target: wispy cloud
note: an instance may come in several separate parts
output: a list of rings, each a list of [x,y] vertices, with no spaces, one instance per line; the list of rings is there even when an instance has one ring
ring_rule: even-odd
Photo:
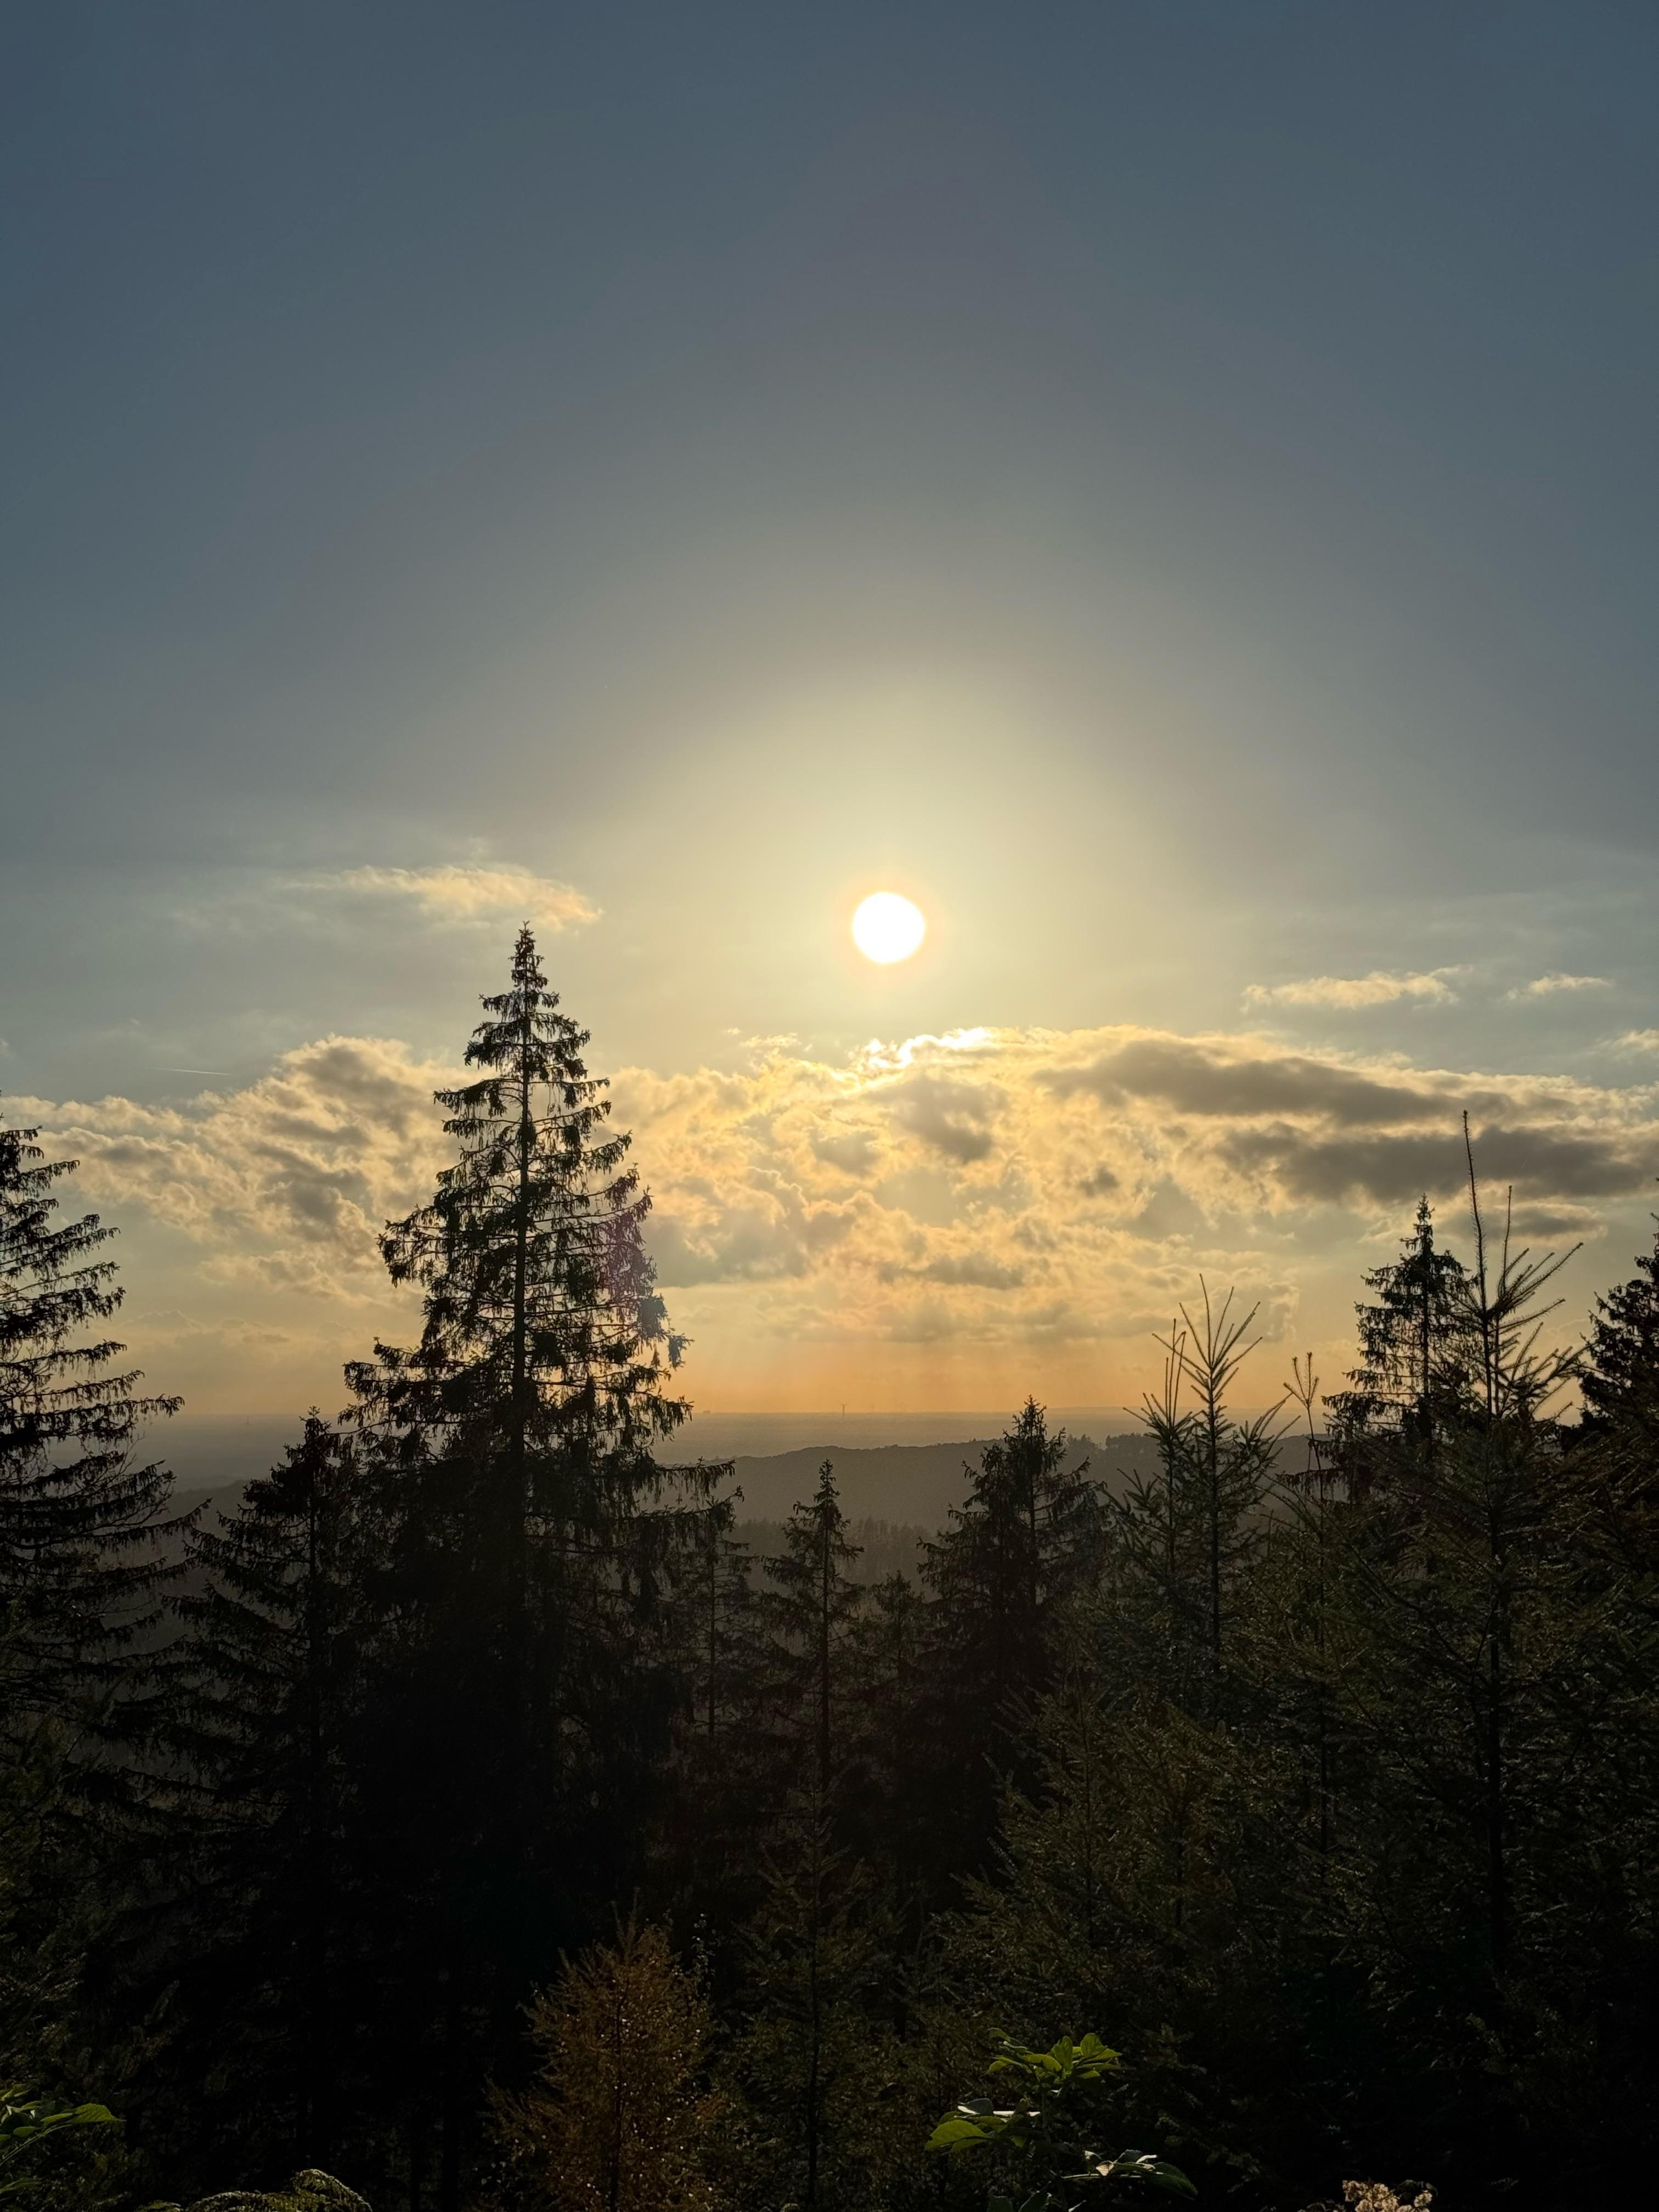
[[[1425,973],[1398,974],[1376,970],[1362,977],[1315,976],[1271,986],[1250,984],[1244,994],[1245,1005],[1306,1006],[1342,1011],[1359,1010],[1412,1000],[1436,1002],[1449,1001],[1455,995],[1447,979],[1461,972],[1454,966]]]
[[[421,868],[366,866],[319,879],[319,885],[364,896],[409,898],[429,918],[443,923],[497,923],[506,920],[526,920],[550,932],[592,922],[598,918],[598,909],[574,887],[520,867],[447,865]]]
[[[1639,1052],[1659,1052],[1659,1029],[1649,1028],[1626,1031],[1612,1042],[1613,1049]]]
[[[1552,972],[1511,989],[1507,995],[1512,1000],[1526,1000],[1612,988],[1611,979],[1597,976]]]

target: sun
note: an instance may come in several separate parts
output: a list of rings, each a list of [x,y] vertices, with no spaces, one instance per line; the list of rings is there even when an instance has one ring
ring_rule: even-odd
[[[863,899],[852,918],[852,935],[860,951],[872,962],[885,965],[902,961],[916,952],[927,932],[926,917],[912,901],[895,892],[881,891]]]

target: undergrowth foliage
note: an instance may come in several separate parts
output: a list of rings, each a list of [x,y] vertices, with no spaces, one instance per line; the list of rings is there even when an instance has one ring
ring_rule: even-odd
[[[537,1993],[527,2008],[527,2035],[536,2069],[530,2087],[515,2094],[495,2088],[489,2096],[493,2136],[500,2151],[499,2187],[503,2203],[532,2212],[714,2212],[719,2198],[707,2168],[724,2104],[704,2081],[713,2025],[707,1996],[696,1973],[678,1963],[662,1929],[629,1919],[611,1944],[591,1947],[568,1965],[552,1990]]]

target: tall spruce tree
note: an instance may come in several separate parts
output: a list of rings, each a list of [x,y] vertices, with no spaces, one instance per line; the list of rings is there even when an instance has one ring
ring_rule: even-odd
[[[872,1593],[851,1577],[861,1548],[851,1540],[831,1460],[824,1459],[811,1498],[796,1503],[784,1529],[784,1550],[763,1563],[770,1586],[757,1601],[769,1638],[764,1665],[766,1765],[756,1797],[765,1821],[756,1895],[738,1948],[738,1990],[747,2017],[734,2046],[733,2067],[764,2135],[766,2201],[793,2200],[807,2209],[868,2199],[874,2177],[854,2156],[849,2121],[867,2092],[883,2030],[872,2017],[876,1991],[892,1979],[883,1957],[889,1925],[865,1851],[870,1816],[865,1633]]]
[[[641,1232],[650,1203],[626,1157],[632,1139],[607,1127],[611,1103],[580,1056],[590,1037],[557,1008],[527,925],[516,941],[508,990],[483,1000],[488,1016],[466,1046],[466,1064],[486,1071],[476,1081],[436,1094],[459,1158],[441,1173],[433,1200],[386,1230],[380,1246],[393,1281],[417,1283],[425,1294],[420,1342],[407,1352],[377,1344],[374,1358],[347,1370],[364,1419],[398,1439],[412,1461],[443,1456],[471,1468],[481,1530],[506,1613],[522,1620],[530,1598],[533,1565],[580,1547],[612,1547],[642,1502],[661,1492],[656,1450],[687,1416],[690,1406],[666,1388],[684,1345],[669,1329]]]
[[[849,1827],[881,1871],[896,1926],[908,1943],[919,1942],[925,1918],[925,1872],[932,1859],[937,1816],[926,1700],[929,1621],[927,1601],[913,1577],[896,1570],[870,1588],[857,1626],[854,1660],[854,1692],[861,1719],[862,1753],[848,1797]],[[890,1983],[895,2019],[902,2021],[906,2005],[901,1978],[896,1972]]]
[[[871,2167],[860,2121],[871,2098],[891,2075],[886,2000],[892,1977],[888,1929],[867,1863],[836,1844],[837,1792],[821,1788],[817,1759],[810,1756],[770,1824],[763,1893],[743,1934],[744,2019],[733,2044],[732,2069],[758,2123],[758,2203],[797,2204],[805,2212],[878,2202],[884,2178]]]
[[[1414,1359],[1389,1421],[1352,1431],[1339,1399],[1334,1464],[1351,1499],[1327,1585],[1344,1646],[1340,1669],[1326,1676],[1348,1745],[1330,1863],[1349,1951],[1368,1959],[1371,1996],[1389,2004],[1411,2045],[1460,2100],[1461,2156],[1491,2171],[1518,2118],[1512,2087],[1540,2058],[1539,2039],[1559,2035],[1569,2048],[1583,1948],[1563,1910],[1568,1865],[1595,1828],[1595,1852],[1616,1861],[1620,1843],[1581,1795],[1595,1762],[1579,1687],[1602,1670],[1606,1599],[1582,1574],[1586,1474],[1564,1449],[1553,1406],[1574,1370],[1571,1350],[1551,1347],[1540,1332],[1553,1305],[1541,1297],[1563,1259],[1534,1257],[1489,1226],[1469,1154],[1473,1265],[1436,1271],[1452,1288],[1425,1329],[1406,1304],[1401,1333]]]
[[[35,2086],[88,2094],[88,2042],[102,2082],[131,2056],[133,1902],[153,1886],[167,1799],[156,1782],[170,1679],[162,1621],[190,1516],[170,1512],[171,1474],[135,1449],[146,1425],[175,1411],[177,1399],[139,1395],[140,1371],[119,1366],[123,1346],[105,1332],[123,1297],[105,1248],[114,1232],[92,1214],[59,1224],[56,1188],[76,1163],[46,1160],[31,1129],[0,1129],[0,2033]],[[93,2202],[96,2192],[78,2176],[66,2201]]]
[[[748,1545],[732,1534],[738,1494],[715,1500],[702,1514],[672,1612],[680,1702],[669,1787],[659,1802],[652,1851],[652,1888],[677,1922],[705,1929],[711,1969],[717,1979],[732,1969],[726,1937],[744,1917],[758,1881],[769,1774],[766,1733],[766,1642]]]
[[[1583,1808],[1576,1848],[1556,1862],[1557,1938],[1577,1964],[1576,2108],[1562,2115],[1575,2136],[1618,2142],[1617,2157],[1632,2176],[1651,2169],[1658,2130],[1647,2097],[1626,2094],[1621,2085],[1640,2081],[1659,2037],[1659,1243],[1637,1259],[1635,1275],[1598,1300],[1579,1375],[1585,1409],[1566,1462],[1587,1510],[1572,1533],[1571,1564],[1579,1591],[1595,1595],[1597,1632],[1580,1645],[1580,1688],[1572,1710],[1584,1765],[1595,1774],[1578,1792]]]
[[[1453,1254],[1437,1243],[1433,1210],[1425,1195],[1397,1259],[1367,1273],[1364,1280],[1374,1297],[1357,1304],[1359,1361],[1346,1378],[1350,1388],[1328,1400],[1334,1429],[1344,1442],[1344,1479],[1355,1491],[1386,1476],[1401,1444],[1431,1460],[1437,1431],[1467,1415],[1476,1388],[1479,1348],[1467,1270]]]
[[[669,1330],[641,1234],[650,1200],[626,1159],[630,1138],[607,1127],[611,1103],[580,1058],[589,1037],[557,1008],[527,926],[516,942],[508,990],[483,1001],[488,1016],[465,1048],[478,1079],[437,1095],[459,1153],[429,1203],[387,1229],[381,1248],[393,1280],[417,1283],[424,1292],[424,1327],[411,1350],[377,1345],[374,1358],[347,1370],[359,1401],[354,1417],[375,1432],[382,1466],[406,1474],[404,1538],[426,1560],[416,1578],[459,1570],[466,1610],[489,1667],[501,1730],[497,1779],[504,1810],[523,1825],[536,1750],[548,1751],[547,1718],[571,1719],[565,1670],[605,1656],[599,1623],[578,1613],[651,1596],[662,1563],[647,1512],[665,1490],[656,1453],[690,1412],[668,1387],[683,1342]]]
[[[188,1520],[168,1516],[172,1477],[161,1462],[140,1461],[134,1449],[145,1426],[177,1411],[179,1399],[137,1395],[142,1371],[117,1365],[125,1346],[100,1333],[123,1301],[113,1261],[98,1255],[114,1233],[94,1214],[57,1225],[55,1187],[78,1164],[46,1160],[33,1129],[0,1129],[0,1603],[9,1648],[7,1694],[0,1729],[8,1739],[47,1726],[68,1750],[84,1788],[112,1787],[118,1771],[131,1775],[133,1743],[151,1720],[155,1675],[145,1651],[161,1619],[172,1569],[166,1553],[180,1540]]]
[[[234,1511],[191,1540],[192,1591],[180,1599],[191,1685],[179,1745],[197,1787],[199,1835],[184,1992],[195,2076],[209,2094],[192,2100],[190,2118],[198,2152],[211,2118],[222,2151],[238,2150],[246,2168],[333,2167],[339,2150],[367,2005],[362,1942],[374,1870],[354,1863],[353,1802],[365,1680],[376,1627],[371,1595],[380,1529],[355,1449],[313,1411],[280,1465],[249,1486]],[[364,2151],[361,2142],[345,2144],[348,2164]]]
[[[823,1460],[812,1499],[795,1504],[785,1528],[785,1551],[764,1562],[765,1572],[775,1585],[764,1606],[771,1633],[774,1708],[787,1742],[811,1749],[819,1802],[829,1804],[849,1748],[851,1733],[844,1709],[855,1626],[867,1603],[867,1591],[847,1572],[861,1548],[850,1541],[830,1460]]]
[[[969,1497],[939,1542],[929,1546],[922,1575],[935,1598],[942,1637],[957,1646],[964,1676],[988,1716],[1043,1685],[1050,1662],[1054,1627],[1066,1601],[1085,1581],[1094,1559],[1098,1486],[1089,1477],[1087,1460],[1075,1464],[1065,1431],[1048,1433],[1044,1409],[1029,1398],[1008,1431],[982,1448],[978,1468],[968,1469]]]
[[[404,1945],[398,2003],[405,2019],[430,2018],[441,2118],[441,2199],[457,2204],[479,2071],[503,2045],[516,2002],[631,1879],[649,1812],[648,1792],[680,1699],[658,1602],[696,1531],[718,1469],[665,1471],[656,1455],[690,1411],[671,1387],[683,1342],[669,1330],[641,1232],[650,1202],[627,1158],[630,1139],[609,1128],[610,1100],[581,1058],[588,1036],[558,1008],[527,927],[518,934],[507,990],[490,998],[465,1056],[478,1077],[437,1096],[458,1152],[428,1203],[387,1230],[381,1246],[392,1276],[423,1291],[423,1329],[412,1348],[386,1346],[347,1370],[390,1529],[377,1692],[382,1721],[369,1796],[416,1942]]]
[[[1656,1218],[1655,1243],[1636,1259],[1636,1274],[1602,1297],[1599,1296],[1578,1376],[1584,1402],[1586,1431],[1605,1433],[1618,1425],[1630,1437],[1639,1431],[1659,1453],[1659,1221]]]
[[[1007,1432],[983,1447],[977,1468],[966,1468],[969,1494],[939,1540],[928,1546],[921,1576],[930,1595],[929,1721],[944,1816],[939,1825],[956,1845],[948,1874],[981,1861],[994,1826],[1001,1776],[1026,1779],[1032,1771],[1024,1745],[1021,1709],[1050,1686],[1066,1609],[1098,1565],[1099,1486],[1075,1456],[1063,1429],[1049,1434],[1043,1408],[1029,1399]],[[936,1881],[948,1873],[942,1860],[933,1869]]]
[[[679,1637],[683,1653],[687,1727],[713,1756],[754,1717],[761,1634],[749,1544],[732,1534],[740,1492],[714,1500],[703,1513],[689,1547],[679,1597]]]

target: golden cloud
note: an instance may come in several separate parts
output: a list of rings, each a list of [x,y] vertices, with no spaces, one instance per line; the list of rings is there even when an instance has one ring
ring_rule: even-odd
[[[489,922],[526,921],[552,933],[598,920],[598,909],[574,888],[519,867],[446,866],[421,868],[364,866],[318,880],[319,886],[371,896],[391,896],[411,899],[428,917],[441,922]]]
[[[105,1207],[141,1207],[154,1221],[208,1249],[204,1270],[208,1280],[230,1284],[252,1276],[333,1298],[380,1284],[376,1236],[387,1216],[406,1211],[428,1189],[444,1146],[432,1092],[450,1071],[413,1060],[400,1043],[332,1036],[283,1054],[269,1074],[241,1091],[203,1093],[185,1105],[148,1105],[114,1097],[88,1103],[9,1099],[10,1119],[39,1125],[52,1152],[80,1159],[75,1192]]]
[[[1462,972],[1455,967],[1420,973],[1392,974],[1376,970],[1363,977],[1316,976],[1271,986],[1251,984],[1244,993],[1245,1004],[1255,1006],[1309,1006],[1336,1010],[1359,1010],[1413,999],[1439,1002],[1449,1001],[1455,995],[1447,979]]]
[[[1636,1204],[1659,1166],[1659,1086],[1602,1087],[1571,1079],[1413,1068],[1388,1059],[1280,1049],[1258,1037],[1114,1028],[1087,1030],[973,1030],[824,1060],[790,1041],[767,1042],[736,1070],[618,1071],[613,1097],[655,1202],[650,1239],[675,1317],[709,1347],[769,1341],[1036,1346],[1105,1342],[1146,1330],[1206,1273],[1262,1301],[1269,1329],[1288,1324],[1310,1266],[1358,1263],[1355,1242],[1403,1225],[1419,1193],[1462,1203],[1462,1113],[1469,1112],[1482,1173],[1498,1191],[1509,1184],[1531,1233],[1592,1232],[1609,1207]],[[251,1285],[303,1301],[383,1298],[375,1232],[426,1194],[446,1152],[431,1092],[452,1073],[386,1040],[335,1036],[290,1051],[257,1084],[174,1106],[9,1101],[14,1119],[40,1121],[53,1152],[81,1157],[80,1186],[106,1211],[140,1209],[201,1248],[199,1273],[226,1319]]]
[[[1534,979],[1510,992],[1509,996],[1513,999],[1536,998],[1612,988],[1611,979],[1603,976],[1559,973],[1552,973]]]

